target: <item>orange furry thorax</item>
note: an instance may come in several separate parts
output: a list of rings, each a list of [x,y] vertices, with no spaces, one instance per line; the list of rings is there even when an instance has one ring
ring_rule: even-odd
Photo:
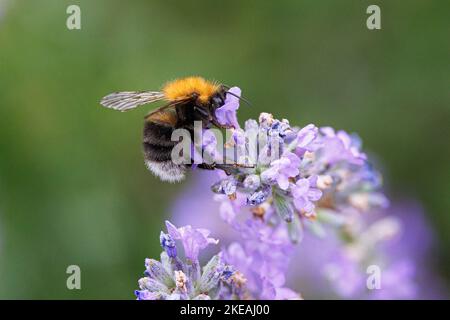
[[[188,77],[186,78],[178,79],[170,82],[165,85],[162,90],[167,100],[171,101],[178,100],[189,99],[193,93],[198,93],[198,100],[204,103],[208,102],[212,95],[214,95],[218,90],[220,86],[217,83],[208,81],[201,77]]]

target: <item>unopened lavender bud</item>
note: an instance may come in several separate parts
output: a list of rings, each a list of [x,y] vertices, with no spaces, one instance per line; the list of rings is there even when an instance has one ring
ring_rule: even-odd
[[[241,287],[245,286],[246,282],[247,284],[247,280],[246,278],[241,272],[237,271],[230,277],[230,279],[236,286]]]
[[[171,276],[164,268],[161,262],[158,261],[153,259],[146,259],[145,262],[146,269],[145,274],[147,276],[163,283],[168,286],[173,285],[173,280]]]
[[[199,290],[202,291],[206,292],[217,285],[219,280],[220,280],[221,274],[219,271],[220,265],[220,258],[218,255],[214,255],[204,268],[204,270],[199,283]]]
[[[177,252],[175,244],[175,242],[169,234],[166,234],[162,232],[160,234],[160,243],[162,247],[166,252],[169,257],[174,258],[177,256]]]
[[[225,184],[223,188],[224,194],[229,195],[235,194],[236,190],[236,183],[234,182],[229,182]]]
[[[303,156],[303,158],[310,161],[314,161],[315,159],[315,153],[313,152],[306,151]]]
[[[169,295],[167,293],[163,292],[152,292],[148,290],[135,290],[135,292],[134,292],[137,298],[137,300],[166,300]]]
[[[231,266],[229,265],[227,265],[223,267],[222,273],[221,275],[224,280],[228,280],[235,272],[234,268]]]
[[[233,132],[232,137],[234,142],[237,146],[241,146],[244,147],[246,142],[246,139],[244,131],[240,129],[235,129],[237,130],[233,130]]]
[[[292,130],[290,126],[289,121],[286,119],[282,119],[282,120],[280,124],[280,133],[279,133],[281,137],[285,137],[287,135],[292,132]]]
[[[362,193],[355,193],[350,195],[349,198],[349,202],[352,206],[361,211],[367,211],[369,208],[369,195],[366,193],[360,192]]]
[[[258,205],[262,203],[266,200],[268,196],[268,192],[264,190],[260,190],[251,194],[247,199],[247,204],[253,206]]]
[[[149,277],[145,277],[140,279],[139,278],[138,282],[140,289],[144,290],[148,290],[152,292],[159,292],[157,291],[167,292],[168,290],[167,286],[166,286],[160,282],[154,279],[148,278]]]
[[[250,119],[246,121],[244,126],[245,130],[245,131],[254,130],[258,130],[259,128],[259,126],[256,120],[252,119]]]
[[[260,126],[263,128],[269,128],[274,120],[273,116],[272,114],[263,112],[263,113],[260,114],[259,119]]]
[[[322,190],[329,188],[333,183],[333,178],[329,175],[319,175],[317,178],[317,187]]]
[[[235,194],[237,187],[237,182],[233,179],[224,179],[214,184],[211,188],[213,192],[220,194],[231,195]]]
[[[260,175],[252,174],[250,175],[249,175],[244,179],[243,184],[244,188],[251,190],[255,190],[260,187],[261,184],[261,180],[259,176]]]
[[[188,280],[185,274],[181,271],[176,271],[174,272],[175,276],[176,287],[182,292],[186,292],[187,290],[187,289],[186,285]]]
[[[279,134],[280,125],[281,123],[280,121],[276,119],[277,120],[273,120],[271,124],[269,129],[269,133],[270,135]]]

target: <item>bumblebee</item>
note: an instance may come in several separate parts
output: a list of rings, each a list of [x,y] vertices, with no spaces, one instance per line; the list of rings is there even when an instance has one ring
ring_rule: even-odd
[[[103,98],[100,102],[102,106],[124,112],[135,108],[139,106],[160,101],[167,101],[163,106],[145,115],[143,134],[143,148],[145,161],[147,168],[163,181],[176,182],[182,180],[185,176],[186,170],[190,165],[175,164],[171,159],[172,150],[178,142],[171,140],[172,132],[176,129],[182,128],[189,131],[193,140],[194,121],[201,121],[204,129],[213,126],[220,128],[230,128],[218,122],[214,111],[224,105],[228,87],[222,84],[206,80],[201,77],[187,77],[169,82],[163,86],[162,91],[128,91],[111,93]],[[214,165],[203,163],[197,166],[203,169],[214,169]]]

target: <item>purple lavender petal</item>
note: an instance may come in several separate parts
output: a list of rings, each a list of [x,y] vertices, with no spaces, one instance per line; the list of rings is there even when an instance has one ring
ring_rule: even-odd
[[[183,244],[185,256],[192,261],[197,261],[198,257],[199,251],[205,248],[210,244],[217,244],[219,241],[208,237],[209,233],[209,230],[203,229],[194,229],[189,225],[182,227],[178,228],[174,225],[168,221],[166,221],[166,225],[169,233],[174,239],[181,240],[182,244]]]
[[[224,105],[216,109],[215,115],[220,124],[225,125],[230,125],[237,129],[240,128],[237,118],[237,111],[239,108],[239,98],[227,93]],[[233,87],[229,89],[229,93],[230,92],[239,97],[240,97],[241,93],[241,89],[237,87]]]

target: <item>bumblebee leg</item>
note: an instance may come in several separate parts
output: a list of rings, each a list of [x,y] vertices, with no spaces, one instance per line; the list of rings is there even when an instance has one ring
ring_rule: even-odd
[[[208,112],[202,108],[200,108],[196,106],[194,106],[194,111],[196,111],[201,117],[205,119],[209,119],[209,117],[210,117]]]
[[[233,172],[229,169],[233,169],[228,166],[229,165],[223,164],[214,164],[214,168],[217,169],[223,170],[227,175],[231,175]]]
[[[216,168],[216,167],[215,163],[211,164],[201,163],[203,164],[199,164],[198,167],[202,169],[209,170],[215,170]]]
[[[203,163],[198,165],[198,168],[208,170],[212,170],[219,169],[224,171],[227,175],[231,175],[232,173],[231,167],[227,165],[213,163],[211,164]]]

